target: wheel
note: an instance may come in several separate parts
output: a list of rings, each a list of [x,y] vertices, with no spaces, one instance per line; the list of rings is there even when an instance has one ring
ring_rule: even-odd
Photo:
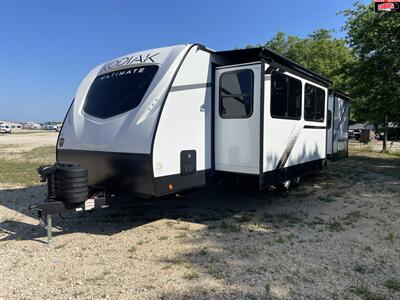
[[[291,180],[287,180],[275,185],[276,190],[280,192],[287,192],[290,186],[291,182]]]
[[[297,187],[299,185],[300,181],[300,177],[294,177],[296,178],[292,178],[291,181],[290,185],[294,187]]]

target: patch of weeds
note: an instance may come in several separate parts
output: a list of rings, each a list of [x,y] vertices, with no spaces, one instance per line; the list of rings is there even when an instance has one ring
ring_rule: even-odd
[[[395,291],[400,292],[400,280],[395,278],[392,278],[385,281],[385,287],[387,287],[387,288]]]
[[[28,151],[16,154],[10,155],[10,158],[0,158],[0,165],[2,166],[0,172],[0,182],[4,184],[30,186],[40,184],[36,170],[39,165],[44,164],[50,164],[54,162],[55,158],[55,146],[43,146],[41,147],[35,148]]]
[[[366,246],[364,249],[364,250],[369,252],[373,252],[372,248],[370,246]]]
[[[149,290],[154,290],[155,288],[155,286],[151,285],[146,285],[145,284],[144,289]]]
[[[213,223],[214,224],[209,224],[207,225],[207,229],[211,230],[215,230],[217,228],[217,224]]]
[[[376,294],[369,290],[367,286],[363,285],[362,286],[358,286],[354,287],[351,288],[351,292],[352,292],[360,297],[365,300],[380,300],[385,299],[379,295]]]
[[[206,269],[208,274],[215,278],[216,279],[224,279],[225,277],[222,271],[217,267],[213,264],[209,264],[211,265],[207,265]]]
[[[57,249],[64,249],[68,243],[68,242],[65,243],[56,245],[54,248]]]
[[[96,277],[86,278],[85,281],[89,283],[97,284],[98,282],[99,281],[103,279],[101,276],[94,276]]]
[[[158,240],[162,241],[160,240],[168,240],[168,236],[160,236],[159,235]]]
[[[357,211],[352,211],[350,212],[344,217],[341,219],[343,220],[345,225],[350,225],[355,222],[359,220],[360,219],[362,215],[360,211],[356,210]]]
[[[208,255],[208,251],[204,248],[199,251],[199,255],[203,256],[207,256]]]
[[[176,237],[175,235],[175,238],[180,238],[178,239],[183,238],[187,238],[188,236],[189,235],[185,232],[183,232],[179,233]]]
[[[171,228],[172,226],[173,228],[174,222],[170,220],[169,220],[167,222],[166,220],[166,225]]]
[[[267,299],[272,299],[271,291],[271,287],[270,283],[266,282],[268,283],[265,283],[264,288],[264,298]]]
[[[237,221],[242,223],[249,222],[251,221],[254,215],[250,213],[246,212],[240,214],[235,217]]]
[[[274,226],[282,227],[285,226],[289,226],[291,227],[298,223],[299,223],[303,220],[294,214],[296,213],[290,212],[283,212],[275,215],[267,214],[269,213],[264,214],[264,218],[266,222],[269,222],[274,224]]]
[[[277,239],[275,241],[278,243],[283,243],[286,241],[284,239],[280,234]]]
[[[73,292],[72,296],[75,298],[80,298],[80,296],[81,296],[85,293],[82,291],[76,291],[74,292]]]
[[[128,250],[129,253],[135,253],[136,251],[137,250],[135,246],[131,246]]]
[[[184,279],[189,280],[195,280],[199,278],[199,274],[195,271],[193,270],[189,272],[184,275]]]
[[[179,226],[176,228],[179,230],[189,230],[190,229],[190,225],[188,224],[183,224]]]
[[[247,230],[250,232],[260,232],[258,233],[265,232],[269,232],[273,231],[272,227],[263,223],[255,222],[256,223],[251,223],[246,226]]]
[[[164,270],[167,270],[172,268],[172,265],[171,264],[167,264],[161,267],[163,268],[160,269]]]
[[[221,222],[219,226],[219,230],[220,229],[225,232],[240,232],[240,226],[239,226],[235,224],[225,222]]]
[[[345,230],[341,223],[336,219],[331,219],[327,224],[326,222],[326,226],[329,231],[336,232],[340,232]]]
[[[319,199],[320,201],[330,203],[336,201],[335,197],[334,197],[331,195],[323,195],[322,197],[322,195],[318,197],[318,201]]]
[[[393,232],[389,232],[387,236],[385,237],[384,238],[384,239],[392,242],[393,243],[395,239],[395,234]]]
[[[353,268],[354,271],[361,274],[365,274],[367,270],[366,266],[362,265],[358,263],[356,263],[356,264]]]

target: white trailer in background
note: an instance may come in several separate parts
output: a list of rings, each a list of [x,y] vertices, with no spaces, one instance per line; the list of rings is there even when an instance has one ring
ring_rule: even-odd
[[[349,122],[350,100],[349,96],[337,91],[331,90],[328,100],[328,115],[330,119],[330,124],[328,124],[327,141],[327,156],[329,159],[336,160],[347,157],[348,155],[348,138]]]

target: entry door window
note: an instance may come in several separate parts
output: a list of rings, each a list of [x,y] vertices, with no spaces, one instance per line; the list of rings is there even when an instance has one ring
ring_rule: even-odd
[[[252,70],[246,69],[223,73],[220,78],[219,99],[219,114],[221,118],[227,118],[231,119],[236,118],[248,118],[252,115],[253,109],[253,89],[254,75]]]

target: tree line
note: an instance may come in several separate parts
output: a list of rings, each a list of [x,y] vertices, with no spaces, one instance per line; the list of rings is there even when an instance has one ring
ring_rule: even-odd
[[[332,37],[333,30],[319,29],[304,38],[287,34],[283,32],[279,32],[264,45],[249,45],[245,48],[260,47],[266,47],[308,68],[313,71],[329,78],[333,81],[333,87],[350,95],[352,99],[350,120],[354,122],[369,122],[382,130],[384,134],[383,150],[386,151],[388,122],[400,123],[400,13],[383,12],[379,13],[374,13],[374,3],[366,5],[357,1],[352,8],[341,12],[347,19],[342,29],[348,33],[345,39]]]

